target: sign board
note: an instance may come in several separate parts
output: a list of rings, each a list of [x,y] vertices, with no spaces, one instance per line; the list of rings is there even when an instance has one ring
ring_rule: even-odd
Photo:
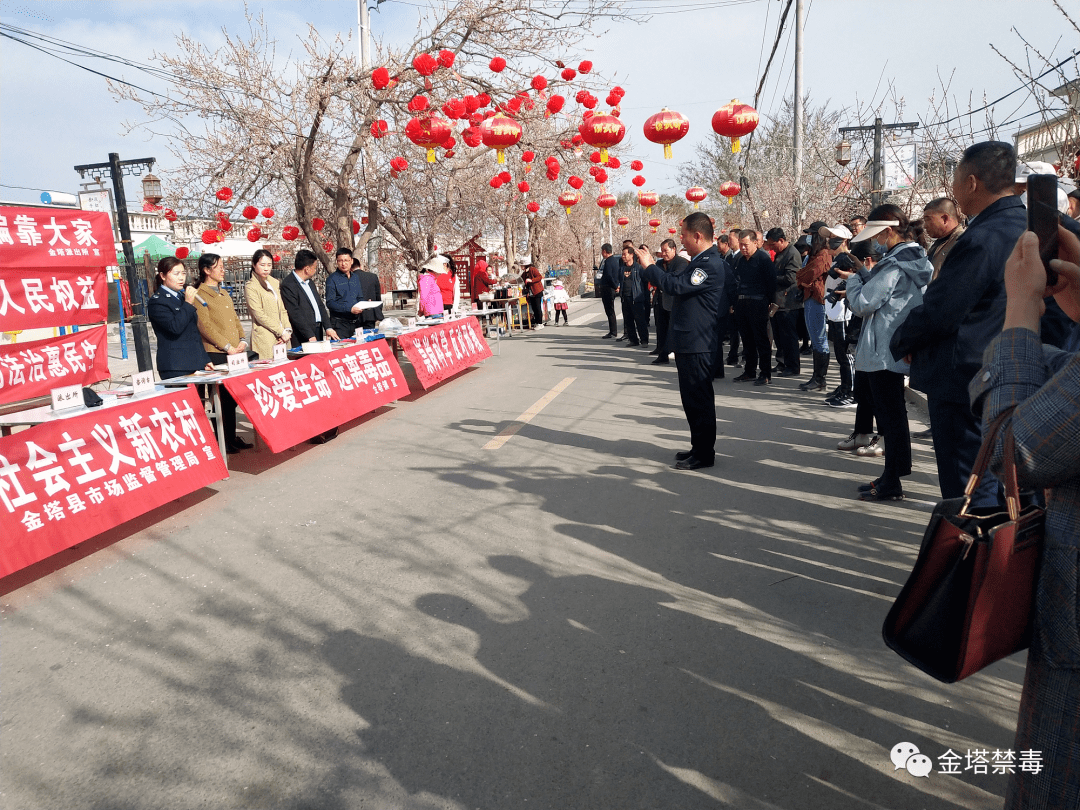
[[[281,343],[275,343],[273,350],[273,357],[272,359],[274,363],[285,362],[287,359],[287,349],[285,344]]]
[[[134,373],[132,377],[133,391],[133,396],[139,396],[146,393],[153,392],[155,388],[154,376],[152,371]]]
[[[76,333],[33,341],[0,344],[0,405],[47,396],[52,389],[70,385],[87,386],[109,377],[106,327],[102,325],[83,329]]]
[[[917,151],[915,143],[893,143],[886,141],[883,148],[884,191],[895,191],[911,188],[917,180]]]
[[[83,406],[82,386],[78,385],[70,385],[51,390],[52,408],[53,412],[59,412]]]
[[[0,327],[4,331],[17,331],[35,328],[91,324],[106,322],[108,312],[107,281],[104,263],[98,267],[52,267],[44,266],[0,267]]]
[[[480,324],[476,317],[471,316],[449,323],[436,325],[413,332],[402,334],[398,339],[403,352],[413,365],[419,380],[424,389],[453,376],[475,363],[492,356],[491,350],[482,335]]]
[[[227,372],[230,374],[243,371],[247,371],[249,367],[248,358],[246,352],[238,352],[227,356]]]

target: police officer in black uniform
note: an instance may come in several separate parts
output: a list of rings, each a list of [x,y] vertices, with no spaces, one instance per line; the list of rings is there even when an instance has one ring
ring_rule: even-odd
[[[691,470],[713,466],[715,456],[716,420],[712,363],[718,313],[728,309],[726,282],[729,269],[713,243],[713,225],[704,212],[693,212],[683,220],[681,238],[683,246],[693,258],[686,270],[678,274],[666,274],[656,265],[649,251],[638,249],[637,254],[642,267],[641,277],[673,297],[670,327],[670,341],[676,356],[681,399],[690,428],[692,450],[676,453],[676,469]]]
[[[601,246],[602,262],[595,275],[594,286],[603,302],[604,309],[608,319],[609,331],[602,339],[616,338],[617,334],[617,327],[615,299],[620,290],[622,276],[619,265],[620,261],[618,257],[614,256],[611,244],[606,243]]]

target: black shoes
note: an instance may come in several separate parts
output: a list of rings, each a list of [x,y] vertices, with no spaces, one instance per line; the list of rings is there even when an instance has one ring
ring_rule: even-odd
[[[693,457],[693,450],[689,451],[680,451],[675,454],[676,461],[684,461]]]
[[[637,347],[643,345],[639,342],[628,342],[627,345],[633,347]]]
[[[861,490],[857,498],[862,501],[880,502],[883,501],[900,501],[904,499],[904,494],[902,489],[899,485],[885,488],[881,486],[880,480],[874,483],[869,490]]]
[[[228,454],[234,454],[246,449],[250,449],[254,447],[254,445],[238,437],[234,437],[231,439],[226,441],[226,450]]]
[[[616,339],[616,342],[621,342],[627,340],[627,336],[624,334]]]
[[[786,367],[783,370],[778,372],[777,376],[784,378],[789,377],[796,377],[801,376],[801,372],[798,368],[793,370]]]
[[[757,379],[754,374],[745,372],[737,377],[733,378],[733,382],[751,382]]]
[[[603,336],[602,335],[602,339],[610,339],[616,337],[614,333],[609,333]]]
[[[666,357],[660,358],[662,357],[658,357],[649,364],[656,365],[660,365],[669,364],[670,362]]]
[[[771,384],[771,378],[763,376],[760,376],[755,379],[754,384],[756,386],[763,386]]]
[[[674,467],[676,470],[689,471],[705,468],[710,468],[714,466],[714,461],[704,461],[696,457],[692,456],[688,458],[677,462]]]

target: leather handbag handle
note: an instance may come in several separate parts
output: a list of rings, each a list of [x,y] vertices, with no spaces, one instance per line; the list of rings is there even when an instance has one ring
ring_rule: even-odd
[[[972,495],[989,468],[990,458],[1001,427],[1013,413],[1016,405],[1001,412],[990,425],[986,433],[964,492],[965,502],[959,513],[966,514]],[[1015,460],[1015,443],[1010,426],[1006,436],[1005,458],[1004,459],[1005,469],[1007,505],[1011,497],[1010,516],[1012,517],[1014,508],[1018,509],[1019,499]]]

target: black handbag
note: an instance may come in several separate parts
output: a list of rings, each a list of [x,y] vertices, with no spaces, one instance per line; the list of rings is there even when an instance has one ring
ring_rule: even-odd
[[[885,619],[883,630],[885,644],[930,676],[947,683],[958,681],[1007,656],[1026,648],[1030,643],[1035,596],[1043,540],[1044,510],[1035,503],[1021,510],[1015,460],[1015,444],[1011,424],[1004,435],[1004,479],[1007,507],[970,509],[971,496],[988,469],[991,453],[999,431],[1013,409],[1009,409],[998,417],[987,432],[963,497],[944,501],[934,509],[911,574]]]

